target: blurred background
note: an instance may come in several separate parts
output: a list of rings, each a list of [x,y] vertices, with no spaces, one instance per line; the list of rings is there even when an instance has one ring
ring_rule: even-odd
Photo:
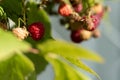
[[[109,14],[109,19],[103,19],[99,28],[101,32],[101,37],[97,39],[93,39],[93,38],[88,41],[82,43],[77,45],[80,45],[88,49],[96,52],[102,56],[105,60],[105,62],[104,64],[100,64],[87,61],[86,64],[89,66],[99,74],[102,79],[103,80],[120,80],[120,41],[120,23],[120,1],[118,0],[106,0],[105,4],[106,4],[111,7],[111,12]],[[69,35],[70,35],[69,31],[68,31],[63,27],[60,26],[58,18],[59,17],[53,16],[51,18],[52,23],[52,27],[53,31],[52,33],[54,37],[55,38],[65,40],[71,42]],[[45,68],[47,69],[39,75],[37,80],[52,80],[54,79],[54,75],[53,70],[51,65],[49,65]],[[90,75],[93,79],[93,80],[97,80],[96,79],[94,76]]]

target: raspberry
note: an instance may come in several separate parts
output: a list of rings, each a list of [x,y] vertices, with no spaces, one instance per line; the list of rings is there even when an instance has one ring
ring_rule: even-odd
[[[99,26],[101,18],[99,15],[93,15],[91,16],[92,20],[93,24],[94,22],[94,26],[97,26],[95,27]]]
[[[98,15],[98,19],[99,17],[101,20],[104,15],[104,10],[101,12],[96,14],[97,17]]]
[[[79,22],[81,19],[81,17],[78,13],[74,12],[71,14],[70,14],[69,18],[74,21],[77,22]]]
[[[61,4],[60,5],[58,11],[60,15],[64,16],[68,16],[73,12],[71,7],[70,6],[70,5],[63,3]]]
[[[93,9],[97,16],[98,14],[99,18],[102,18],[103,16],[105,11],[103,5],[98,3],[96,3],[94,7],[93,8]]]
[[[77,31],[72,31],[71,34],[71,40],[76,43],[79,43],[83,41],[83,40],[80,36],[81,30],[75,30]]]
[[[71,38],[73,42],[78,43],[82,42],[82,41],[90,39],[92,35],[92,32],[82,29],[78,29],[80,30],[72,31],[71,34]]]
[[[93,31],[96,27],[93,22],[91,18],[87,17],[83,17],[81,20],[83,22],[84,26],[83,27],[84,29],[89,31]]]
[[[18,38],[22,40],[26,38],[27,37],[29,33],[28,32],[25,28],[14,28],[12,31],[14,35],[18,37]]]
[[[96,29],[92,32],[92,36],[95,38],[97,38],[101,36],[101,34],[99,30],[100,29]]]
[[[44,26],[41,22],[38,22],[34,23],[30,25],[29,24],[28,30],[33,40],[37,40],[35,41],[42,39],[42,36],[43,38],[45,31]]]
[[[96,12],[94,13],[101,13],[103,10],[103,5],[98,3],[97,3],[93,6],[93,10]]]
[[[92,15],[89,17],[84,17],[85,24],[84,29],[89,30],[87,31],[92,31],[96,29],[100,23],[100,17],[97,15]]]
[[[78,5],[73,5],[73,7],[76,13],[77,11],[79,14],[80,10],[81,12],[83,8],[82,5],[82,4],[76,4]]]
[[[81,36],[83,40],[87,40],[91,38],[92,34],[92,33],[93,32],[82,29],[81,34]]]

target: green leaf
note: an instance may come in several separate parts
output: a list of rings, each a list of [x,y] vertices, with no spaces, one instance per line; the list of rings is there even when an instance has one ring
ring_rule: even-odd
[[[82,59],[92,60],[98,62],[103,62],[103,60],[99,55],[95,53],[85,49],[79,46],[79,47],[71,43],[69,43],[57,40],[58,41],[53,40],[49,40],[40,44],[38,44],[38,47],[43,54],[51,53],[55,53],[65,57],[71,57],[77,59],[79,58]]]
[[[65,62],[60,59],[58,55],[52,53],[48,53],[50,54],[46,55],[46,61],[47,59],[49,63],[50,62],[54,69],[55,73],[55,80],[91,80],[89,78],[76,70],[69,65]]]
[[[101,80],[101,79],[98,74],[86,65],[81,61],[79,59],[69,58],[65,58],[73,64],[86,71],[94,75],[100,80]]]
[[[10,32],[4,31],[0,29],[0,37],[1,35],[0,40],[0,80],[25,80],[25,78],[29,78],[29,77],[31,78],[27,80],[35,80],[35,76],[36,76],[34,71],[34,67],[32,63],[33,62],[30,62],[28,58],[21,54],[23,53],[20,53],[24,51],[25,52],[29,50],[30,49],[30,45],[26,42],[19,40]]]
[[[4,31],[0,29],[0,61],[3,60],[4,60],[12,56],[12,54],[13,56],[15,52],[27,51],[30,47],[31,46],[27,43],[23,41],[18,40],[15,36],[12,35],[12,33]]]
[[[0,28],[5,29],[9,28],[8,19],[6,14],[2,7],[0,5]]]
[[[18,19],[22,14],[22,10],[23,12],[22,7],[22,0],[3,0],[1,1],[0,2],[0,6],[2,6],[6,13],[8,17],[10,17],[13,21],[17,23]]]
[[[50,20],[48,15],[43,9],[39,9],[37,4],[33,1],[30,1],[27,5],[28,8],[30,9],[27,13],[27,18],[28,22],[27,20],[28,25],[35,22],[42,22],[44,24],[45,28],[45,35],[43,39],[45,40],[46,38],[50,38],[51,36],[51,25]]]
[[[31,61],[25,56],[21,54],[16,54],[14,55],[10,58],[6,60],[2,61],[0,61],[0,80],[36,80],[36,77],[34,71],[34,67]]]
[[[0,7],[0,22],[2,20],[6,20],[7,17],[6,14],[1,6]]]
[[[44,56],[39,56],[38,54],[28,53],[26,54],[29,59],[31,59],[31,60],[33,63],[34,64],[36,73],[39,74],[45,69],[48,63],[43,57]]]

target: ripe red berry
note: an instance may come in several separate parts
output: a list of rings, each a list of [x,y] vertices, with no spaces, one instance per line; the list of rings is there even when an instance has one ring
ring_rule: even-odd
[[[73,12],[71,7],[70,6],[70,5],[63,3],[61,3],[58,10],[59,14],[63,16],[68,16]]]
[[[42,39],[42,36],[43,38],[45,31],[44,26],[41,22],[37,22],[35,23],[34,23],[30,25],[29,24],[28,30],[33,40],[38,40]]]
[[[82,4],[76,4],[78,5],[73,5],[73,7],[76,13],[77,11],[78,13],[82,11],[83,7]]]

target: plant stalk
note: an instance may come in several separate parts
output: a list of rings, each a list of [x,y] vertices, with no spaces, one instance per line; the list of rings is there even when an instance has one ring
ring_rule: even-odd
[[[24,26],[26,26],[26,11],[25,0],[22,0],[22,4],[23,8],[22,10],[23,12],[23,16]]]

